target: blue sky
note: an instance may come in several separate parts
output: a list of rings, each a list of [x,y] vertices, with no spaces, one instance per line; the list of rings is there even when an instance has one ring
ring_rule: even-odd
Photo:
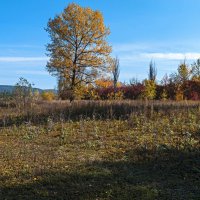
[[[118,56],[120,60],[120,67],[121,71],[120,76],[120,81],[127,81],[134,76],[140,79],[146,78],[148,73],[148,66],[151,59],[155,61],[158,73],[158,79],[161,79],[164,74],[174,72],[181,61],[186,58],[189,64],[200,57],[200,0],[126,0],[122,1],[114,0],[74,0],[73,2],[77,3],[83,6],[88,6],[103,13],[106,25],[110,27],[111,33],[109,37],[109,42],[113,47],[113,56]],[[12,85],[16,83],[19,77],[25,77],[37,87],[44,88],[54,88],[56,85],[56,79],[48,74],[45,69],[47,59],[45,53],[46,53],[45,46],[49,40],[48,35],[44,29],[46,26],[49,18],[53,18],[57,14],[61,13],[66,6],[73,1],[61,0],[1,0],[0,5],[0,84],[5,84]]]

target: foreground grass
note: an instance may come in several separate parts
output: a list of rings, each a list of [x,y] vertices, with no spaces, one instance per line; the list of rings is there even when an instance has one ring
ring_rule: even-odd
[[[140,114],[132,114],[126,119],[121,120],[113,119],[102,120],[88,119],[81,119],[78,121],[58,122],[54,122],[49,118],[46,125],[23,124],[18,127],[14,126],[1,128],[0,133],[0,199],[102,199],[200,199],[200,114],[198,109],[190,109],[166,114],[156,113],[152,114],[150,118]]]

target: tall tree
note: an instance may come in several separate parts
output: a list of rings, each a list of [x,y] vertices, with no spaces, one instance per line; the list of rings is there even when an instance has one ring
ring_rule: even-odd
[[[20,112],[21,111],[25,111],[30,110],[32,104],[34,99],[33,92],[33,87],[32,89],[33,84],[29,83],[25,78],[21,77],[20,77],[18,82],[16,83],[14,91],[14,97],[16,104],[16,105]]]
[[[180,83],[184,83],[188,80],[190,79],[191,71],[185,61],[179,65],[178,70],[178,78],[180,82]]]
[[[153,62],[152,59],[149,65],[149,80],[154,81],[156,80],[157,72],[155,65],[155,62]]]
[[[151,100],[155,98],[156,94],[156,85],[154,80],[149,80],[145,79],[144,82],[145,89],[143,93],[145,99],[147,99]]]
[[[74,100],[74,93],[76,86],[80,86],[80,84],[87,84],[93,82],[99,75],[107,70],[108,66],[107,64],[109,59],[109,56],[111,52],[111,48],[106,41],[107,37],[110,33],[109,29],[104,25],[104,20],[102,14],[98,11],[94,11],[89,8],[85,8],[73,3],[68,5],[61,14],[52,19],[49,20],[48,25],[46,29],[50,36],[52,42],[47,45],[48,56],[51,58],[47,64],[47,70],[53,75],[64,78],[69,86],[69,88],[72,93],[70,100]]]
[[[200,59],[196,59],[198,60],[192,64],[192,68],[191,72],[192,76],[192,79],[200,81]]]
[[[190,69],[186,63],[185,59],[178,67],[177,71],[179,72],[175,72],[171,74],[170,75],[170,84],[174,85],[175,92],[176,94],[175,99],[177,100],[181,100],[185,99],[185,93],[187,90],[187,88],[185,88],[185,85],[190,78],[191,74],[191,70]]]
[[[175,84],[177,85],[181,85],[190,79],[191,74],[191,70],[190,69],[186,63],[185,61],[183,62],[179,65],[177,71],[179,72],[175,72],[171,74],[170,75],[170,82]]]
[[[114,98],[115,98],[117,86],[117,82],[118,82],[120,72],[119,59],[116,57],[117,58],[113,58],[112,61],[112,67],[111,65],[112,69],[110,70],[112,70],[113,80],[114,94]]]

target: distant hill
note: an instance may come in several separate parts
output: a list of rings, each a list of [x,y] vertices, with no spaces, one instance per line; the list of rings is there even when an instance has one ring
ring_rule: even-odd
[[[6,85],[0,85],[0,93],[7,92],[8,93],[12,93],[14,91],[15,87],[16,86]],[[45,89],[33,88],[34,91],[37,91],[35,90],[39,91],[39,93],[45,92],[46,91],[50,91],[54,93],[56,93],[58,92],[54,89]]]
[[[6,85],[0,85],[0,93],[6,92],[11,93],[13,92],[14,88],[14,86]]]

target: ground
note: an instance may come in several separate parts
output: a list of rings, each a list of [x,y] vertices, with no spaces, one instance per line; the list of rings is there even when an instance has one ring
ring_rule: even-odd
[[[61,119],[56,121],[49,117],[45,123],[25,122],[18,125],[8,123],[7,126],[1,127],[0,132],[0,193],[1,199],[82,199],[94,199],[98,200],[109,199],[117,199],[121,200],[126,199],[175,199],[179,200],[192,199],[200,199],[200,145],[199,141],[200,137],[200,113],[198,107],[182,108],[165,111],[166,109],[157,110],[150,108],[150,112],[133,112],[126,117],[122,118],[87,118],[82,116],[77,120],[67,120]]]

